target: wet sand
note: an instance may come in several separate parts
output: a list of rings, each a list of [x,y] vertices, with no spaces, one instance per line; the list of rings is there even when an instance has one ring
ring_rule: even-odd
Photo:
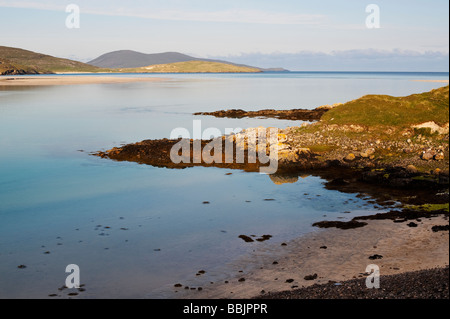
[[[344,230],[335,228],[319,230],[289,242],[284,246],[274,244],[261,246],[255,245],[255,250],[252,254],[237,261],[230,265],[236,275],[214,284],[190,281],[190,286],[202,286],[202,291],[193,291],[181,288],[174,288],[174,298],[241,298],[245,299],[276,292],[289,291],[318,284],[326,284],[331,281],[338,283],[367,276],[366,267],[371,264],[379,266],[381,276],[395,275],[413,271],[446,267],[449,263],[449,231],[433,232],[432,227],[438,225],[448,225],[448,215],[415,220],[417,227],[408,226],[409,222],[395,223],[391,220],[370,220],[366,226],[358,228]]]
[[[86,76],[56,76],[34,77],[7,76],[3,77],[0,77],[0,87],[5,86],[37,86],[60,85],[68,85],[91,84],[104,84],[117,83],[140,82],[148,82],[161,81],[165,79],[161,78],[137,78],[130,77]]]

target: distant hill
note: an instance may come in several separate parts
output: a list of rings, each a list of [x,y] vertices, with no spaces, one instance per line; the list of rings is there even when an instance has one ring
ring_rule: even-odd
[[[40,73],[44,74],[49,73],[78,72],[94,72],[111,71],[80,62],[67,59],[57,58],[52,56],[12,47],[0,46],[0,74],[31,74]]]
[[[196,58],[183,54],[175,52],[171,52],[151,54],[146,54],[129,50],[121,50],[104,54],[93,60],[88,62],[88,64],[99,67],[108,68],[137,68],[152,65],[182,62],[197,60]]]
[[[88,64],[68,59],[59,58],[18,48],[0,46],[0,75],[37,74],[72,73],[121,73],[125,72],[162,73],[185,73],[189,72],[198,73],[206,72],[211,73],[228,73],[251,72],[282,71],[286,71],[283,69],[263,69],[240,64],[236,64],[226,61],[195,58],[191,56],[175,52],[171,52],[152,54],[146,54],[128,50],[117,51],[105,54],[92,61]]]
[[[153,73],[243,73],[245,72],[250,73],[261,72],[260,69],[256,68],[240,66],[217,62],[201,61],[187,61],[185,62],[181,62],[151,65],[145,67],[135,68],[128,68],[118,69],[118,71],[123,72]]]
[[[176,52],[171,52],[148,54],[138,52],[130,50],[121,50],[104,54],[88,63],[94,66],[105,68],[133,68],[146,67],[152,65],[156,65],[173,63],[193,61],[215,62],[220,63],[243,67],[255,68],[263,71],[267,70],[242,64],[238,64],[226,61],[200,58],[196,58],[188,55]],[[283,69],[275,69],[278,71],[287,71]]]

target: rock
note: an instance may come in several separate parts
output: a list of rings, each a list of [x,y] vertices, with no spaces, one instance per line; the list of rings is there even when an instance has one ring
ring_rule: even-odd
[[[344,161],[349,162],[351,162],[355,160],[356,158],[356,157],[353,153],[349,153],[344,159]]]
[[[248,236],[244,235],[240,235],[239,238],[240,238],[246,242],[254,242],[254,240]]]
[[[282,150],[278,152],[278,160],[290,162],[296,162],[298,157],[297,154],[290,150]]]
[[[409,165],[406,167],[406,171],[409,173],[417,173],[418,171],[418,169],[413,165]]]
[[[443,134],[449,134],[449,123],[448,123],[441,127],[433,121],[429,121],[431,122],[427,122],[417,125],[411,127],[414,129],[429,129],[432,135],[434,133]]]
[[[317,279],[318,275],[316,274],[312,275],[308,275],[304,277],[304,280],[308,280],[308,281]]]
[[[403,151],[403,152],[407,154],[412,153],[413,153],[413,149],[409,147],[408,148],[404,148]]]
[[[440,175],[441,171],[441,169],[440,168],[436,168],[436,169],[432,171],[432,174],[437,176]]]
[[[363,152],[360,153],[360,156],[364,158],[368,158],[369,157],[375,153],[375,149],[374,148],[370,148],[368,149],[367,149]]]
[[[441,152],[435,155],[434,156],[434,160],[439,161],[441,161],[445,159],[445,156],[443,152]]]
[[[436,225],[432,227],[432,231],[434,232],[445,231],[449,231],[449,225]]]
[[[376,254],[369,257],[370,260],[382,259],[383,257],[383,256]]]
[[[278,133],[278,142],[281,143],[285,143],[287,140],[287,135],[285,134],[280,133],[279,135]]]
[[[421,156],[421,159],[427,161],[428,161],[433,159],[435,155],[435,152],[430,149],[428,150],[423,152]]]

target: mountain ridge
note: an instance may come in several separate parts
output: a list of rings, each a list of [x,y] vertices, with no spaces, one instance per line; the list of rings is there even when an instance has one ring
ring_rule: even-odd
[[[86,63],[95,66],[105,68],[138,68],[164,64],[194,61],[200,61],[227,64],[240,67],[258,69],[261,71],[288,71],[282,68],[278,68],[266,69],[258,67],[235,63],[222,60],[202,58],[198,58],[177,52],[148,53],[149,54],[131,50],[118,50],[116,51],[108,52]]]

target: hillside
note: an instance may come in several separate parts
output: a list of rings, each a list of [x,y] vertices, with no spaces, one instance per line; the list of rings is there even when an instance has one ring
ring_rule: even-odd
[[[384,95],[368,95],[346,103],[328,111],[322,118],[323,124],[330,124],[349,125],[353,124],[371,127],[376,126],[389,126],[404,127],[425,122],[432,121],[440,125],[448,124],[449,112],[449,86],[445,86],[431,91],[419,94],[415,94],[404,97],[396,97]]]
[[[188,61],[186,62],[182,62],[163,64],[146,66],[146,67],[126,69],[118,69],[118,71],[128,73],[126,72],[135,73],[251,73],[262,72],[256,68],[238,66],[222,63],[217,62],[199,61]]]
[[[232,65],[242,67],[256,68],[249,66],[226,61],[200,58],[196,58],[188,55],[176,52],[171,52],[148,54],[138,52],[129,50],[121,50],[104,54],[88,63],[94,66],[106,68],[112,68],[116,69],[127,68],[134,68],[145,67],[153,65],[168,64],[173,63],[195,61],[214,62]],[[280,70],[285,71],[284,69],[275,69],[278,71]],[[263,70],[259,68],[256,69]]]
[[[136,68],[158,64],[165,64],[169,63],[193,61],[195,58],[184,54],[173,52],[150,54],[146,54],[130,50],[121,50],[104,54],[93,60],[88,62],[88,64],[99,67],[108,68]]]
[[[11,75],[32,74],[36,74],[40,73],[36,70],[30,67],[21,65],[20,64],[16,64],[4,59],[0,59],[0,75]]]
[[[104,72],[109,70],[97,67],[83,63],[67,59],[58,58],[51,56],[17,48],[0,46],[0,61],[3,62],[0,67],[1,74],[15,74],[52,73],[75,72]]]

